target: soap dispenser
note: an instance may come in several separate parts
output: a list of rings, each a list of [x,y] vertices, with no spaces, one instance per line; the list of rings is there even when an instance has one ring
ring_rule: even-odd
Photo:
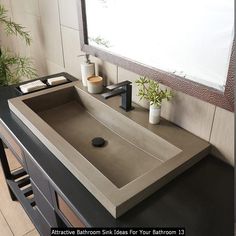
[[[92,63],[89,58],[89,54],[84,54],[86,55],[78,55],[81,56],[85,56],[85,62],[81,64],[81,68],[82,80],[83,86],[87,87],[87,81],[88,77],[94,76],[95,74],[95,63]]]

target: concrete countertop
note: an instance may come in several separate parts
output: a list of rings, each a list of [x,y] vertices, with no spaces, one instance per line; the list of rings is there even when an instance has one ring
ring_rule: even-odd
[[[233,223],[234,219],[233,200],[233,168],[219,160],[209,155],[193,167],[188,170],[144,201],[129,211],[118,219],[114,219],[104,208],[85,188],[57,159],[35,136],[9,109],[7,99],[17,96],[14,86],[0,88],[0,117],[3,121],[35,159],[51,179],[55,183],[91,226],[98,227],[133,227],[185,227],[188,235],[233,235]]]

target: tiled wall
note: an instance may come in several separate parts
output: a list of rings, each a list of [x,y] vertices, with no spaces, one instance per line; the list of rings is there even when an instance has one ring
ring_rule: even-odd
[[[38,71],[39,76],[65,71],[73,75],[78,78],[81,78],[80,65],[83,59],[77,55],[82,54],[80,50],[77,0],[18,0],[0,0],[9,10],[9,15],[16,21],[27,27],[32,35],[33,41],[32,45],[28,48],[18,39],[11,37],[10,39],[0,35],[1,44],[5,45],[24,55],[30,56],[34,59],[35,66]],[[170,102],[164,102],[162,108],[162,116],[200,137],[210,142],[214,145],[212,152],[217,156],[234,165],[234,114],[225,110],[180,92],[176,91],[174,99]],[[133,81],[137,79],[138,75],[99,59],[92,57],[92,60],[96,62],[96,67],[97,73],[101,75],[106,79],[108,83],[114,83],[127,79]],[[140,103],[136,95],[137,89],[134,84],[133,101]],[[144,106],[148,105],[144,103],[140,104]]]

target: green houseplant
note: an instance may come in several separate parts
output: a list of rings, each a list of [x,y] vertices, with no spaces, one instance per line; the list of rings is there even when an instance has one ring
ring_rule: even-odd
[[[32,65],[32,62],[30,58],[21,56],[13,53],[8,49],[4,48],[0,43],[0,86],[4,86],[16,83],[18,83],[22,77],[30,79],[36,77],[36,72]],[[31,38],[29,32],[27,32],[23,26],[12,21],[7,15],[7,11],[1,3],[0,6],[0,26],[3,26],[4,32],[8,35],[13,35],[21,37],[25,42],[28,47],[31,42]]]
[[[161,89],[159,83],[146,77],[140,77],[139,79],[135,81],[138,87],[138,95],[140,98],[140,100],[144,99],[150,102],[149,117],[149,122],[152,124],[158,124],[160,121],[160,115],[162,100],[167,99],[168,102],[173,96],[173,93],[170,91]]]

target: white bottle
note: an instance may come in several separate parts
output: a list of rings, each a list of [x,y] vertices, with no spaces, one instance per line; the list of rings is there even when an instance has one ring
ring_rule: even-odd
[[[85,56],[86,60],[82,65],[81,63],[81,68],[82,80],[83,86],[87,87],[87,81],[88,77],[94,76],[95,74],[95,63],[90,62],[89,58],[89,54],[84,54],[86,55],[79,55],[81,56]]]

